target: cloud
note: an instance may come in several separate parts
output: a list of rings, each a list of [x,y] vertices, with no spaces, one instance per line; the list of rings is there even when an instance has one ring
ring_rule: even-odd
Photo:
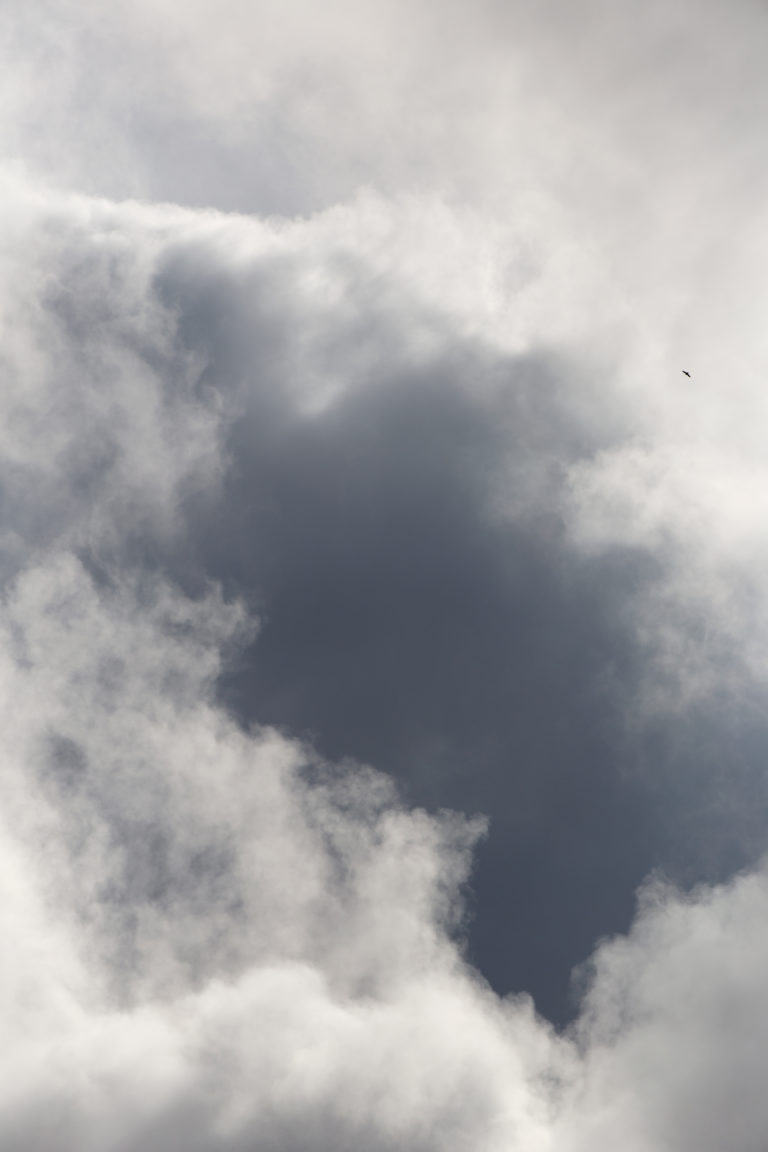
[[[686,898],[660,882],[650,883],[642,895],[638,918],[628,938],[614,940],[598,949],[593,964],[594,982],[587,997],[579,1032],[586,1048],[584,1090],[577,1107],[580,1114],[570,1128],[565,1147],[580,1148],[616,1138],[629,1148],[716,1149],[726,1141],[744,1150],[760,1148],[765,1128],[765,1106],[759,1086],[759,1054],[765,1044],[766,1006],[761,980],[765,943],[761,925],[766,894],[765,871],[764,866],[721,887],[697,889]]]
[[[14,1055],[3,1076],[3,1139],[22,1149],[65,1139],[85,1148],[168,1146],[182,1138],[201,1148],[293,1143],[329,1149],[369,1134],[376,1147],[395,1147],[402,1137],[430,1147],[475,1139],[504,1101],[520,1098],[522,1129],[537,1127],[527,1088],[549,1042],[525,1005],[511,1010],[509,1028],[520,1033],[520,1047],[505,1051],[493,998],[468,974],[447,936],[477,827],[458,819],[402,810],[387,780],[369,771],[326,769],[309,751],[267,730],[244,734],[211,702],[216,641],[230,638],[238,614],[211,596],[194,605],[165,587],[98,589],[75,560],[63,558],[25,572],[4,607],[4,833],[7,935],[20,946],[9,950],[2,983],[3,1013]],[[463,1037],[459,1051],[439,1050],[457,1032]]]
[[[0,340],[0,660],[3,754],[0,910],[10,945],[0,970],[0,1004],[9,1041],[0,1082],[0,1132],[7,1147],[265,1149],[531,1149],[761,1147],[762,1101],[765,772],[763,276],[763,20],[759,6],[451,5],[286,5],[115,5],[106,16],[81,0],[7,11],[3,28]],[[530,1002],[565,1024],[569,969],[583,961],[570,1002],[571,1028],[557,1034]],[[640,887],[654,867],[678,877]]]

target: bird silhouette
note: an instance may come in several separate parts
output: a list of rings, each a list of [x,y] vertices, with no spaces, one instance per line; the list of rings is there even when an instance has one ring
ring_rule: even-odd
[[[690,372],[686,370],[682,370],[684,375],[685,375],[690,378],[691,377],[691,373]]]

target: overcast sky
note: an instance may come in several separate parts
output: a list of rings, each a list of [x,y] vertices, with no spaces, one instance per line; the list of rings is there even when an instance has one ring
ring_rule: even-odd
[[[763,1071],[768,1040],[768,325],[768,8],[758,0],[187,0],[4,0],[0,8],[0,918],[0,1146],[16,1152],[358,1152],[724,1152],[764,1152],[768,1115]]]

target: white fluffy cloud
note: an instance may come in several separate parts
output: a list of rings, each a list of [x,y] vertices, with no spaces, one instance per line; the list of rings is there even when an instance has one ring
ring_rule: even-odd
[[[762,1147],[767,1117],[760,1077],[761,1053],[765,1050],[768,1009],[762,983],[767,944],[763,924],[767,890],[765,869],[716,889],[701,888],[685,899],[658,881],[649,885],[642,895],[638,919],[627,939],[617,939],[599,948],[594,959],[594,980],[579,1027],[584,1045],[584,1085],[575,1116],[568,1117],[566,1147],[579,1149],[617,1142],[632,1150],[722,1148],[724,1144],[747,1151]]]
[[[271,731],[244,734],[210,702],[217,647],[238,625],[238,613],[211,596],[193,605],[164,586],[124,583],[99,591],[73,558],[61,557],[23,573],[4,609],[4,917],[10,942],[3,973],[2,1007],[9,1043],[0,1110],[5,1141],[19,1149],[70,1143],[86,1148],[166,1147],[185,1140],[191,1147],[292,1146],[328,1148],[365,1138],[381,1148],[419,1140],[424,1147],[474,1146],[498,1112],[509,1109],[524,1132],[538,1127],[529,1090],[551,1043],[525,1006],[504,1010],[468,975],[447,936],[476,828],[456,817],[433,818],[401,809],[387,781],[364,769],[334,770],[317,763],[306,750]]]

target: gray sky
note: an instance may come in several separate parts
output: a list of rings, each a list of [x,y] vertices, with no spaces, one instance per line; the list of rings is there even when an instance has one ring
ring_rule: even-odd
[[[0,908],[8,948],[0,969],[0,1011],[8,1041],[0,1090],[0,1145],[22,1152],[135,1150],[453,1152],[574,1152],[613,1145],[632,1152],[762,1152],[768,1116],[760,1069],[768,1028],[765,842],[768,732],[766,376],[766,10],[757,3],[488,3],[133,1],[51,0],[0,12],[0,634],[1,709]]]

